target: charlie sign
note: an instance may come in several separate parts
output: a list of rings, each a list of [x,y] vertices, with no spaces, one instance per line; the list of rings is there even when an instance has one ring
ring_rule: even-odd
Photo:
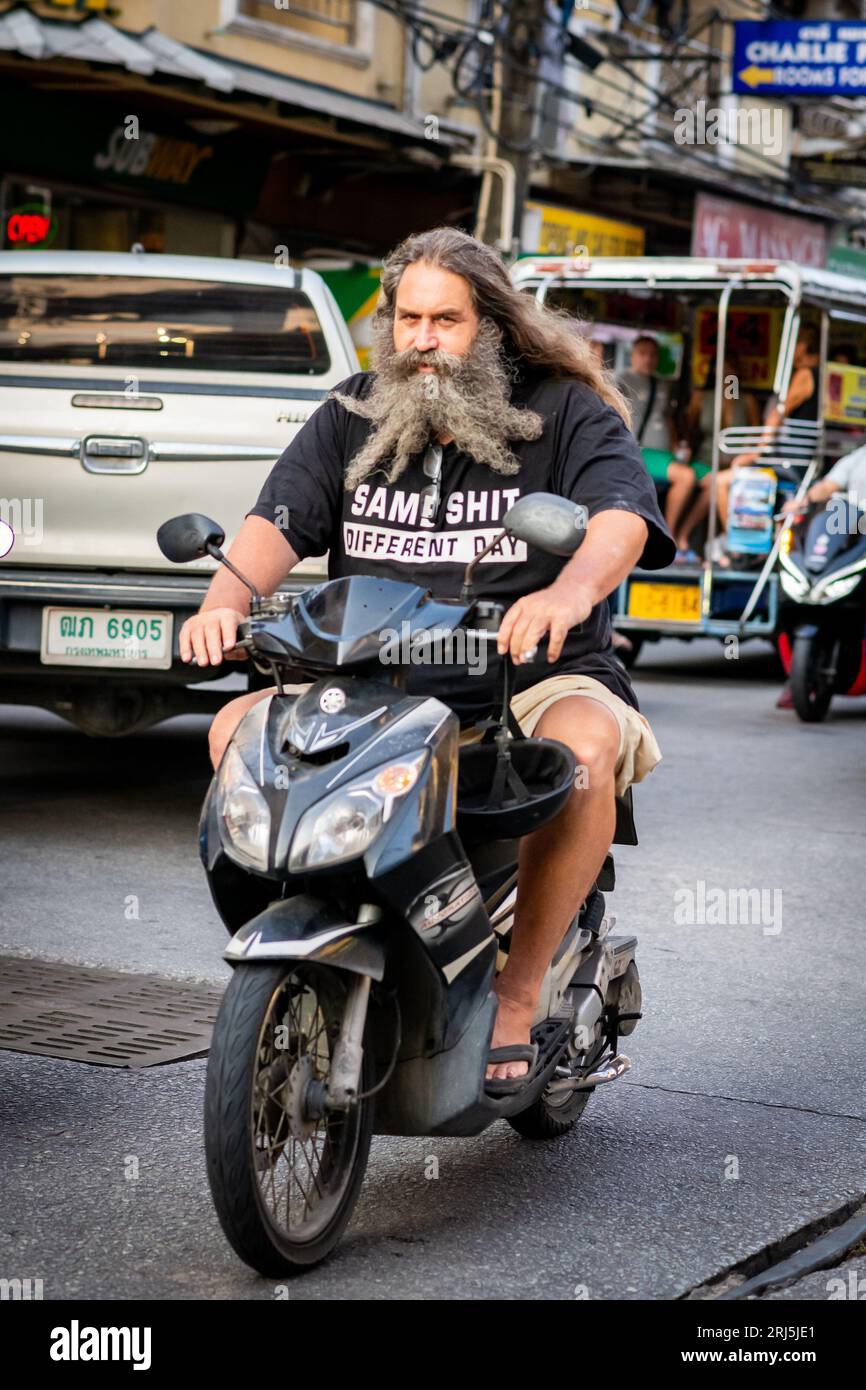
[[[866,22],[812,21],[736,22],[733,66],[733,92],[757,95],[797,95],[801,96],[856,95],[866,91]]]

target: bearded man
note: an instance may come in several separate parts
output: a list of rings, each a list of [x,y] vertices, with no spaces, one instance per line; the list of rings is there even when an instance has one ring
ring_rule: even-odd
[[[413,665],[407,674],[407,693],[440,698],[460,715],[462,743],[478,737],[472,725],[490,713],[504,654],[516,663],[512,710],[525,734],[560,740],[573,750],[582,774],[560,815],[521,841],[515,917],[507,963],[494,982],[498,1005],[491,1050],[508,1049],[507,1060],[491,1061],[486,1073],[500,1094],[527,1084],[530,1032],[543,977],[568,926],[595,882],[614,835],[615,795],[647,774],[661,754],[613,648],[606,600],[635,565],[661,569],[676,553],[629,425],[626,402],[573,324],[515,288],[496,252],[458,229],[439,228],[410,237],[384,260],[380,301],[374,316],[371,368],[336,386],[277,461],[228,554],[263,594],[273,592],[300,559],[329,552],[329,577],[365,574],[419,583],[438,597],[458,597],[465,566],[500,530],[502,517],[519,496],[545,490],[586,505],[590,517],[582,545],[567,562],[514,541],[479,563],[475,591],[506,606],[496,655],[482,675],[455,664]],[[219,664],[235,643],[238,622],[248,613],[248,591],[223,567],[217,571],[201,609],[180,631],[180,656],[201,665]],[[242,714],[273,692],[265,689],[229,702],[213,720],[209,746],[215,768]]]

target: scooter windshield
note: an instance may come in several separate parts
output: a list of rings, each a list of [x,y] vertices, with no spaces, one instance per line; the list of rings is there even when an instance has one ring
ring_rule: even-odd
[[[415,584],[366,576],[350,576],[329,581],[308,590],[297,598],[285,617],[254,627],[257,649],[277,655],[277,643],[286,655],[328,669],[360,664],[377,658],[383,643],[430,628],[454,630],[469,610],[468,604],[433,599],[428,591]]]
[[[814,516],[809,525],[804,547],[805,565],[808,573],[817,574],[829,571],[836,567],[849,564],[855,557],[851,552],[863,542],[863,532],[860,528],[863,514],[847,499],[836,497],[832,504]]]

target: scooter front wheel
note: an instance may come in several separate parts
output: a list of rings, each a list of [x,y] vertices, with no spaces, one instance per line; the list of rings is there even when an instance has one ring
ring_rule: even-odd
[[[263,1275],[290,1275],[321,1262],[336,1245],[352,1213],[366,1167],[372,1129],[372,1100],[363,1098],[348,1110],[329,1110],[324,1103],[333,1049],[341,1028],[348,987],[344,973],[312,963],[266,965],[240,964],[235,970],[218,1013],[208,1062],[205,1101],[205,1142],[208,1176],[214,1204],[224,1233],[240,1258]],[[361,1096],[373,1086],[373,1062],[365,1047],[360,1083]]]
[[[833,696],[834,678],[829,671],[834,653],[834,645],[831,639],[819,631],[813,635],[800,635],[795,638],[793,649],[790,676],[792,700],[799,718],[805,722],[821,722],[826,716]]]

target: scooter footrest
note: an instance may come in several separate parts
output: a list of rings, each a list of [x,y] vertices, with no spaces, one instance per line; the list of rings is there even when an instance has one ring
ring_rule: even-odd
[[[531,1029],[531,1041],[539,1045],[539,1054],[537,1066],[538,1071],[543,1069],[559,1052],[568,1040],[571,1027],[571,1019],[545,1019]]]

